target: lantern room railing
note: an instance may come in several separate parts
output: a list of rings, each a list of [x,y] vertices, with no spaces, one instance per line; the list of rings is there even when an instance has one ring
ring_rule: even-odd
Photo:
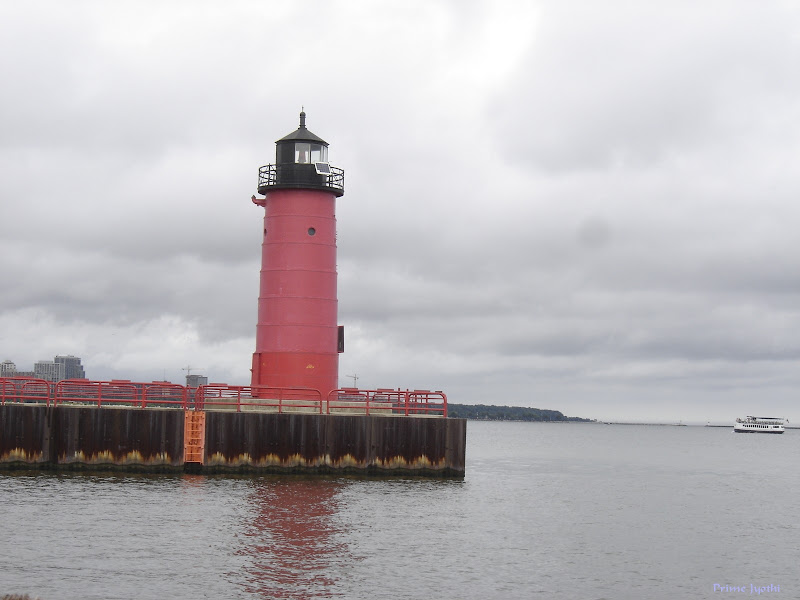
[[[316,189],[333,192],[337,197],[344,195],[344,170],[337,167],[328,166],[330,174],[320,174],[313,163],[306,164],[298,163],[289,163],[285,164],[271,164],[263,166],[259,169],[258,193],[265,194],[272,189]]]

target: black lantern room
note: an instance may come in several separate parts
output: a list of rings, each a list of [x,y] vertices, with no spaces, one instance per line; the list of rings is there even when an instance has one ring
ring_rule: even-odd
[[[258,193],[266,195],[271,189],[317,189],[332,192],[338,197],[344,195],[344,173],[342,169],[330,166],[328,162],[328,144],[307,129],[305,124],[306,114],[301,111],[299,128],[276,142],[276,164],[261,167],[259,171]]]

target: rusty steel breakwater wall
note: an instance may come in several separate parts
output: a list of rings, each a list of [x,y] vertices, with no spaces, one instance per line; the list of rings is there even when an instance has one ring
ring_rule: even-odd
[[[0,470],[31,468],[57,470],[130,470],[156,472],[234,473],[319,473],[406,474],[463,477],[465,470],[466,420],[449,418],[416,418],[387,416],[205,411],[202,450],[195,462],[188,462],[185,412],[181,410],[28,405],[8,403],[0,408]]]

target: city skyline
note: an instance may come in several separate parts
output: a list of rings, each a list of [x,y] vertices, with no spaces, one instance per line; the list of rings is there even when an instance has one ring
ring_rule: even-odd
[[[18,368],[15,362],[7,358],[0,362],[0,377],[10,377],[29,376],[53,382],[57,382],[66,379],[86,379],[85,369],[81,363],[81,358],[73,355],[57,355],[51,360],[43,359],[35,361],[31,372]]]

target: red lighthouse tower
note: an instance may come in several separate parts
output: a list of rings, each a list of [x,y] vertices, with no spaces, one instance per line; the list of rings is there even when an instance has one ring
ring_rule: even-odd
[[[256,346],[252,367],[253,395],[263,396],[269,393],[258,388],[305,388],[319,391],[323,400],[338,387],[338,353],[343,351],[343,333],[337,325],[337,289],[335,200],[344,194],[344,171],[328,164],[328,144],[305,127],[305,112],[300,112],[300,128],[276,142],[276,163],[259,168],[258,192],[265,198],[253,198],[253,202],[265,209]]]

